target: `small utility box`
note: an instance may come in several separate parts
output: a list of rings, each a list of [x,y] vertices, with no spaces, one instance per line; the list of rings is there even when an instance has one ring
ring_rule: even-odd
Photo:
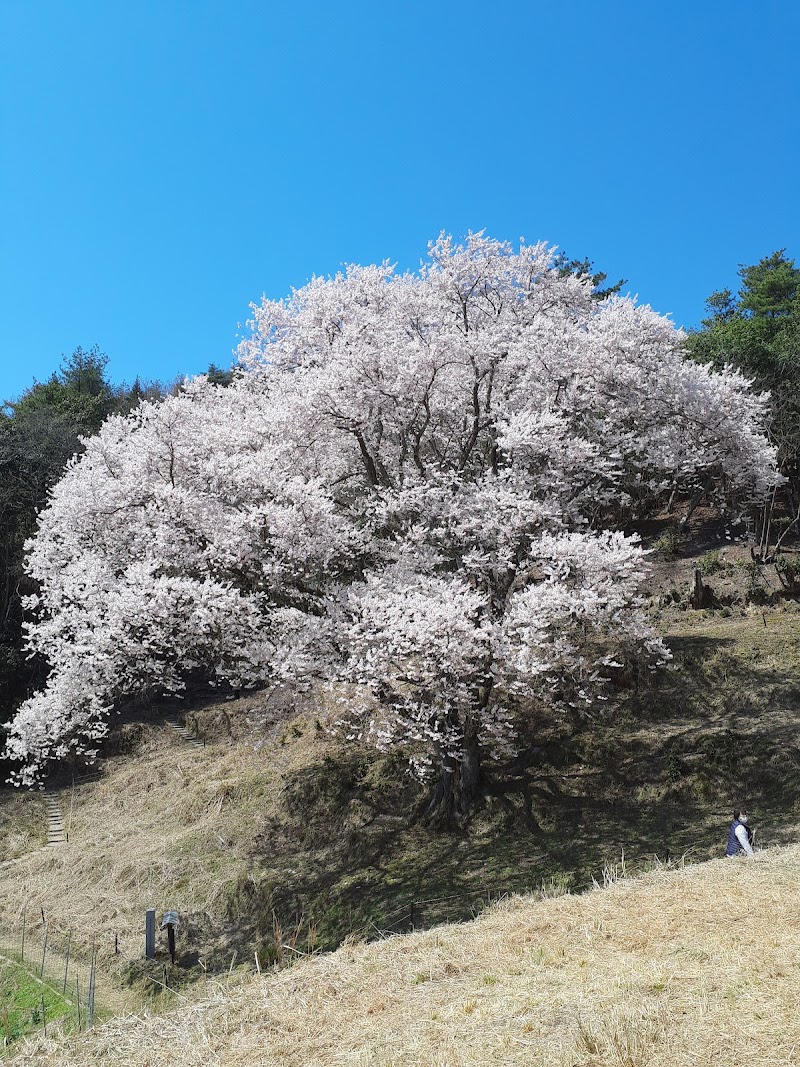
[[[160,929],[167,931],[168,947],[170,958],[173,966],[175,962],[175,930],[180,922],[179,916],[176,911],[170,910],[163,913]]]

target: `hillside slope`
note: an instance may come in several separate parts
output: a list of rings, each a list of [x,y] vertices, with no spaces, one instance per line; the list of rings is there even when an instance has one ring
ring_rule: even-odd
[[[186,721],[207,739],[206,748],[189,745],[163,724],[174,708],[132,709],[115,729],[101,764],[100,780],[72,786],[67,776],[58,783],[69,844],[37,852],[36,810],[45,825],[38,797],[0,790],[4,846],[21,857],[4,869],[0,887],[0,933],[16,928],[23,913],[46,916],[51,928],[96,945],[108,985],[142,987],[143,910],[178,909],[183,919],[171,984],[183,985],[210,972],[228,972],[232,959],[268,962],[281,952],[279,941],[299,934],[298,944],[333,949],[351,931],[367,937],[469,917],[503,893],[585,888],[624,852],[629,871],[660,860],[719,856],[733,804],[742,798],[751,809],[760,846],[796,841],[800,830],[800,752],[796,728],[800,697],[800,610],[792,599],[756,606],[733,587],[739,571],[730,566],[708,578],[729,604],[704,612],[687,609],[685,595],[694,558],[661,569],[650,591],[659,626],[674,653],[674,665],[640,690],[622,690],[616,705],[581,724],[537,722],[519,759],[489,784],[485,801],[469,826],[445,833],[428,830],[412,818],[422,791],[403,772],[402,761],[336,743],[324,732],[325,707],[319,696],[266,693],[189,708]]]
[[[371,1065],[472,1067],[498,1065],[671,1067],[744,1064],[757,1067],[795,1062],[800,1044],[800,917],[796,908],[800,880],[800,846],[762,852],[754,861],[719,861],[649,874],[580,895],[540,901],[520,896],[498,904],[475,921],[367,945],[356,944],[237,986],[209,983],[200,999],[192,999],[167,1015],[117,1021],[65,1044],[41,1040],[27,1044],[9,1062],[18,1066],[211,1067]]]
[[[676,559],[660,561],[649,590],[653,614],[675,656],[672,667],[634,686],[622,679],[618,699],[582,722],[534,721],[518,758],[489,780],[482,804],[468,825],[436,833],[414,819],[424,792],[404,773],[402,759],[336,743],[327,732],[324,694],[261,691],[236,700],[195,699],[190,706],[129,707],[116,724],[100,763],[98,780],[73,784],[67,773],[48,784],[59,793],[69,842],[43,850],[45,810],[39,796],[0,789],[0,862],[10,859],[0,878],[0,945],[13,952],[24,919],[31,946],[47,926],[49,953],[67,945],[85,963],[97,949],[99,1007],[119,1013],[171,1003],[161,992],[165,966],[173,1004],[196,983],[281,961],[301,950],[333,949],[347,936],[367,939],[472,917],[503,894],[582,891],[624,855],[628,872],[644,871],[659,861],[702,860],[720,855],[734,802],[744,800],[752,814],[759,846],[780,846],[800,838],[800,747],[796,733],[800,701],[800,611],[797,601],[765,586],[763,567],[756,575],[744,545],[716,553],[720,530],[704,540],[696,536]],[[144,910],[177,909],[182,918],[174,967],[160,938],[155,965],[142,961]],[[692,611],[686,597],[696,565],[714,589],[712,608]],[[189,744],[165,724],[180,711],[188,726],[204,735],[206,747]]]

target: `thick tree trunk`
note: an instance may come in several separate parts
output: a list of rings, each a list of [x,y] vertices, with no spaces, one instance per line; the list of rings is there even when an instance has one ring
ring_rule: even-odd
[[[444,827],[451,825],[455,822],[455,788],[454,777],[457,770],[457,764],[452,767],[442,765],[439,776],[429,801],[423,812],[422,821],[431,826]]]
[[[468,814],[472,809],[478,797],[481,780],[481,759],[479,745],[475,736],[465,737],[462,753],[462,760],[460,765],[461,777],[460,785],[461,791],[461,800],[464,814]]]
[[[433,827],[446,828],[461,824],[471,814],[479,795],[481,780],[481,757],[477,737],[471,734],[464,739],[459,760],[446,757],[443,761],[439,777],[423,814],[423,821]]]

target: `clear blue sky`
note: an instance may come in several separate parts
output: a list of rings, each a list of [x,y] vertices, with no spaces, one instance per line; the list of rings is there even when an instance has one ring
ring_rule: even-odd
[[[783,247],[800,260],[800,6],[793,0],[607,0],[402,1],[138,0],[0,0],[0,401],[49,376],[77,345],[102,347],[114,381],[172,377],[230,363],[239,324],[262,293],[276,298],[345,262],[391,261],[413,269],[441,229],[456,234],[484,228],[494,237],[549,241],[576,257],[586,257],[679,324],[697,324],[710,291],[737,282],[736,267]]]

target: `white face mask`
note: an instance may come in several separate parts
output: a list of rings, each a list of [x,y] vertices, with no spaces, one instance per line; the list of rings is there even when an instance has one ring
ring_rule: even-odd
[[[739,822],[745,824],[748,822],[748,816],[745,814],[741,814],[739,817]]]

